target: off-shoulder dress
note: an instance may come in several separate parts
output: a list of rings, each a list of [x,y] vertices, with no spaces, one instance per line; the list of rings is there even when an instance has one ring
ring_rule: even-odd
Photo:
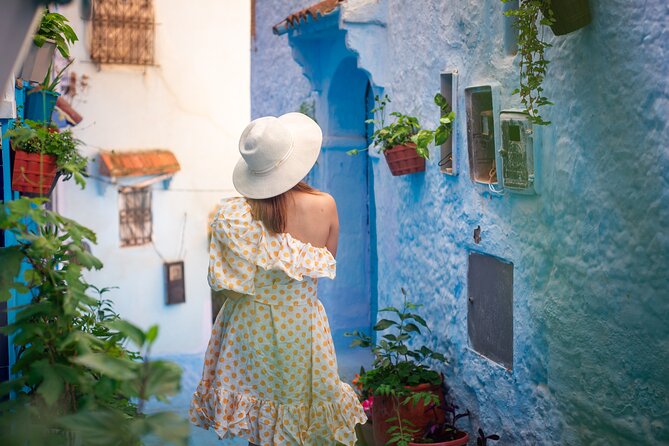
[[[262,223],[252,218],[250,207],[243,197],[224,200],[212,226],[212,238],[210,248],[209,283],[213,290],[226,289],[241,293],[243,297],[229,298],[216,318],[205,358],[203,375],[191,402],[190,419],[195,425],[214,430],[220,438],[241,437],[260,446],[304,445],[308,446],[355,445],[355,424],[366,422],[366,416],[355,394],[349,385],[340,381],[335,353],[326,312],[317,297],[317,279],[321,277],[334,278],[336,262],[329,251],[298,240],[287,233],[276,234],[267,231]]]

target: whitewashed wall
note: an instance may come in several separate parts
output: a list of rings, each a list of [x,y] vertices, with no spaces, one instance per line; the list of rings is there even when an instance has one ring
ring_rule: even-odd
[[[118,192],[116,187],[91,179],[83,192],[70,182],[60,184],[57,193],[57,208],[64,214],[93,229],[98,234],[98,243],[92,250],[104,263],[104,270],[89,275],[89,280],[97,286],[118,286],[106,296],[113,299],[117,311],[124,317],[144,327],[160,323],[160,335],[154,352],[160,355],[204,351],[209,336],[211,315],[210,292],[206,281],[207,255],[207,217],[221,197],[233,194],[231,171],[238,157],[237,139],[250,117],[250,7],[249,0],[155,0],[156,34],[156,67],[97,66],[90,61],[87,42],[90,37],[86,22],[80,19],[80,1],[58,9],[71,20],[82,42],[75,44],[72,54],[76,61],[72,68],[79,76],[88,75],[88,88],[78,93],[72,104],[85,118],[76,128],[77,136],[86,143],[86,154],[94,156],[101,148],[119,150],[165,148],[175,152],[182,169],[173,179],[167,190],[155,185],[153,193],[154,242],[157,250],[167,260],[177,260],[180,251],[182,228],[186,214],[184,237],[186,304],[166,306],[162,260],[151,245],[120,249],[118,221]],[[90,170],[97,176],[99,168],[94,162]]]

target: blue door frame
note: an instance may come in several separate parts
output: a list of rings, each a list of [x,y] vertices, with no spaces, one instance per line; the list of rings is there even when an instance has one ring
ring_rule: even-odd
[[[14,121],[13,119],[0,119],[1,130],[2,134],[2,198],[3,202],[7,202],[18,199],[21,195],[11,189],[11,156],[9,142],[8,138],[4,137],[5,133]],[[11,368],[16,361],[16,351],[13,347],[12,337],[0,336],[0,343],[2,343],[0,350],[0,382],[11,377]],[[4,317],[0,318],[0,326],[2,326],[13,323],[15,319],[14,313],[10,311],[12,308],[29,303],[31,299],[31,294],[19,294],[12,290],[12,296],[1,309],[4,311]],[[25,94],[28,83],[24,82],[22,87],[15,88],[15,97],[18,117],[22,116],[25,99]],[[0,241],[3,246],[11,246],[16,244],[16,240],[12,234],[4,232]],[[29,266],[24,263],[20,274],[22,275]]]

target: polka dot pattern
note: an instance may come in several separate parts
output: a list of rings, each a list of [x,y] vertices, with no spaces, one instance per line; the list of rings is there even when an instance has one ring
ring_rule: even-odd
[[[356,441],[354,426],[367,420],[353,389],[338,378],[336,358],[327,316],[316,294],[318,277],[335,277],[335,261],[327,249],[314,247],[284,234],[269,234],[261,223],[252,219],[249,207],[244,198],[226,199],[212,225],[213,234],[210,256],[209,282],[213,289],[230,289],[243,294],[240,298],[228,299],[216,319],[206,354],[203,375],[192,401],[190,412],[191,423],[215,430],[219,437],[240,436],[260,446],[308,445],[319,446],[342,444],[352,446]]]

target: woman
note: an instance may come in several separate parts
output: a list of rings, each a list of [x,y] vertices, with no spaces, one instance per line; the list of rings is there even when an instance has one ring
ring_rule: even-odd
[[[209,284],[215,290],[225,290],[228,297],[215,322],[205,359],[203,377],[193,397],[190,413],[191,422],[206,429],[213,428],[220,438],[235,436],[246,438],[253,445],[296,445],[319,446],[341,444],[353,446],[355,442],[355,423],[365,423],[366,416],[351,387],[339,380],[336,359],[326,314],[316,295],[317,279],[321,277],[334,278],[338,231],[337,211],[333,198],[301,182],[315,163],[320,151],[322,132],[314,121],[301,113],[289,113],[279,117],[265,117],[252,121],[241,135],[239,147],[242,158],[233,171],[233,183],[243,198],[225,199],[212,225],[213,234],[210,249]]]

